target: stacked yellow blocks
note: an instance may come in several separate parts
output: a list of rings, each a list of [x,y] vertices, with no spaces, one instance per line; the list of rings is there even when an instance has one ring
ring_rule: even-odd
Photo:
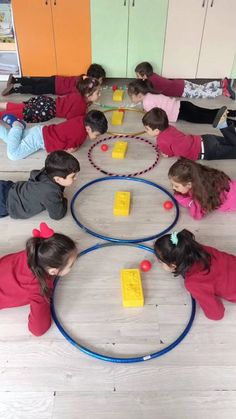
[[[122,191],[117,191],[115,194],[115,198],[113,210],[113,214],[116,216],[128,216],[130,211],[130,206],[131,196],[130,192]]]
[[[113,94],[113,101],[121,101],[123,100],[124,92],[123,90],[117,89],[116,89]]]
[[[113,111],[112,114],[111,124],[114,125],[122,125],[124,117],[124,112],[120,110],[115,110],[117,111]]]
[[[122,294],[123,306],[126,307],[140,307],[144,305],[144,299],[142,287],[141,277],[139,269],[125,269],[121,270],[121,280]]]
[[[127,142],[123,141],[119,141],[117,142],[116,142],[113,148],[112,153],[112,158],[120,159],[124,159],[127,151],[128,146]]]

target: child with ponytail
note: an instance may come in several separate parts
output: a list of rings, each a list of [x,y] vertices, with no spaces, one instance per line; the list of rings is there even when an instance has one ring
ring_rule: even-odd
[[[128,84],[128,93],[133,103],[142,103],[143,109],[147,112],[155,108],[160,108],[165,111],[170,122],[175,122],[182,120],[194,123],[207,124],[212,124],[214,121],[220,109],[219,108],[213,109],[205,108],[197,106],[190,102],[170,97],[160,94],[156,94],[150,82],[151,81],[138,79]],[[236,110],[228,109],[228,117],[236,117]],[[227,118],[228,122],[234,123],[233,119]]]
[[[80,76],[69,76],[55,75],[47,77],[16,77],[10,74],[8,80],[6,88],[2,91],[1,95],[6,96],[12,94],[31,94],[38,95],[47,94],[64,95],[72,93],[77,92],[77,83]],[[106,73],[103,67],[99,64],[94,63],[89,66],[86,76],[97,79],[100,85],[102,84],[106,76]]]
[[[78,251],[75,242],[67,236],[55,232],[44,223],[40,223],[40,230],[33,229],[33,237],[28,239],[25,250],[6,255],[0,258],[0,310],[6,308],[30,305],[30,311],[28,319],[28,327],[30,332],[36,336],[44,334],[51,327],[50,298],[54,279],[57,275],[62,276],[66,275],[71,269],[78,256]]]
[[[212,247],[203,245],[197,242],[193,234],[189,230],[184,230],[165,235],[155,241],[154,248],[155,254],[163,269],[174,274],[174,276],[182,275],[184,278],[184,283],[185,287],[197,301],[208,318],[212,320],[221,320],[224,316],[225,309],[221,300],[222,298],[231,302],[236,302],[236,283],[235,279],[236,261],[236,256],[218,250]]]
[[[231,180],[228,175],[221,171],[184,158],[180,158],[170,167],[168,175],[175,193],[174,194],[175,198],[181,206],[186,207],[189,213],[193,218],[198,220],[215,210],[225,212],[236,211],[236,180]]]
[[[78,79],[76,87],[77,87],[77,91],[61,97],[54,98],[47,96],[42,96],[42,95],[30,98],[29,100],[21,103],[7,102],[0,102],[0,117],[2,117],[3,121],[7,122],[9,118],[11,123],[11,114],[12,114],[19,119],[29,123],[35,123],[44,122],[56,117],[61,118],[70,119],[77,116],[83,116],[86,114],[88,106],[99,99],[101,92],[101,88],[98,80],[97,79],[82,75]]]

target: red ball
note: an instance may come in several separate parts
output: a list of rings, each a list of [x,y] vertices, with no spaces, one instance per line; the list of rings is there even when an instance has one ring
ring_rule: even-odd
[[[106,144],[102,144],[101,146],[101,150],[105,152],[106,151],[108,150],[108,145]]]
[[[140,269],[144,272],[148,272],[152,267],[152,265],[150,261],[148,260],[143,260],[140,265]]]
[[[173,203],[170,201],[165,201],[163,205],[166,210],[169,210],[173,208]]]
[[[113,92],[114,91],[118,89],[117,85],[113,85],[112,88]]]

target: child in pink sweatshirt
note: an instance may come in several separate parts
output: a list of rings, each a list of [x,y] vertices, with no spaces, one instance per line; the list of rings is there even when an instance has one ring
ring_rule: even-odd
[[[206,215],[215,210],[225,212],[236,211],[236,180],[232,180],[222,171],[206,166],[185,158],[180,158],[170,167],[168,175],[173,188],[175,192],[174,195],[180,205],[187,208],[189,213],[193,218],[198,220],[202,218]]]
[[[166,113],[170,122],[176,122],[180,120],[183,120],[188,122],[204,124],[212,124],[220,108],[211,109],[197,106],[189,101],[181,100],[161,94],[156,94],[152,86],[148,80],[139,80],[141,79],[128,83],[128,94],[134,104],[142,103],[143,109],[147,112],[156,107],[163,109]],[[228,109],[228,117],[236,117],[236,110],[232,109]],[[228,118],[228,121],[233,124],[235,121]]]

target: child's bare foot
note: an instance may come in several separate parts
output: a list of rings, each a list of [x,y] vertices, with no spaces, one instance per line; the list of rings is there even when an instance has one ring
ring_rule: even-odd
[[[218,128],[220,129],[224,127],[227,127],[227,118],[228,110],[226,106],[222,106],[218,111],[216,115],[212,125],[214,128]]]

